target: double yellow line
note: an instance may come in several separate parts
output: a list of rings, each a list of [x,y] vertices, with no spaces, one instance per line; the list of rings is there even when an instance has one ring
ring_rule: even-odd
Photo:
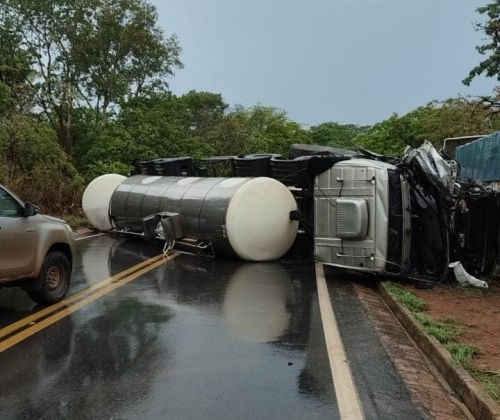
[[[161,255],[151,258],[124,271],[116,275],[106,279],[88,288],[74,294],[60,302],[45,308],[0,330],[0,353],[15,345],[78,310],[93,302],[103,296],[136,279],[142,275],[160,266],[178,256],[180,254],[172,254],[167,256]]]

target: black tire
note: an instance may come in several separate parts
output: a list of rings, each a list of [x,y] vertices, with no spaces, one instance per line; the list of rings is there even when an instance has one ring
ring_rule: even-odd
[[[38,279],[41,285],[41,290],[29,293],[30,298],[34,301],[41,304],[51,304],[56,303],[63,299],[69,288],[71,272],[70,264],[67,257],[61,252],[56,251],[48,253],[43,263]]]

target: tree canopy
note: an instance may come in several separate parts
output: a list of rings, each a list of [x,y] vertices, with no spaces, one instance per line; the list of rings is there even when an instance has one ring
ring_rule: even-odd
[[[142,0],[56,0],[52,1],[6,0],[0,4],[0,67],[10,82],[25,82],[31,89],[33,111],[39,110],[56,131],[59,142],[66,152],[72,152],[72,120],[75,107],[84,105],[94,110],[96,119],[107,120],[110,109],[131,98],[166,88],[166,77],[173,74],[174,69],[182,67],[179,57],[180,48],[175,36],[166,38],[157,25],[158,16],[154,7]]]
[[[354,145],[354,139],[361,134],[367,131],[369,127],[352,124],[341,124],[337,122],[326,122],[310,128],[311,138],[312,143],[328,146],[341,148],[352,149]]]
[[[376,124],[355,138],[355,143],[378,153],[393,155],[401,155],[407,146],[417,147],[427,140],[431,142],[437,149],[441,148],[445,138],[489,133],[500,128],[500,123],[496,115],[484,109],[478,101],[460,97],[441,101],[433,101],[402,116],[393,114],[390,118]]]
[[[180,45],[175,35],[167,35],[159,28],[157,10],[145,0],[55,0],[51,1],[5,0],[0,3],[0,179],[25,199],[39,203],[43,210],[61,214],[79,209],[80,197],[85,185],[94,178],[105,173],[129,174],[139,161],[160,157],[190,156],[196,159],[218,155],[242,155],[256,153],[279,153],[286,157],[292,143],[311,143],[349,149],[359,145],[379,153],[395,155],[401,154],[407,145],[417,146],[427,139],[438,147],[446,137],[488,133],[500,128],[496,114],[485,110],[477,101],[462,97],[432,102],[403,115],[394,114],[385,120],[369,126],[329,121],[307,128],[289,118],[285,111],[264,105],[245,106],[228,104],[221,93],[194,91],[176,95],[169,90],[168,81],[182,66]],[[495,56],[484,69],[471,72],[472,77],[487,68],[497,78],[497,23],[500,0],[478,10],[489,18],[483,29],[489,34],[492,47],[484,47],[484,53]]]
[[[500,0],[495,0],[485,6],[477,8],[478,13],[486,17],[486,21],[475,25],[477,30],[485,35],[485,39],[486,43],[476,47],[477,52],[487,57],[471,70],[468,76],[462,82],[468,86],[476,76],[484,74],[488,77],[493,77],[500,81]]]

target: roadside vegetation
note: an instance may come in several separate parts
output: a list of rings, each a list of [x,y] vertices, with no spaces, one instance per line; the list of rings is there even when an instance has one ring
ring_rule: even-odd
[[[425,313],[428,309],[427,304],[417,296],[407,290],[402,286],[393,282],[386,282],[387,288],[397,301],[409,310],[420,324],[426,333],[436,338],[450,353],[454,363],[466,369],[471,375],[475,379],[481,384],[490,397],[497,401],[500,401],[500,372],[492,372],[482,371],[475,368],[473,363],[474,357],[480,353],[480,347],[469,343],[464,343],[461,339],[467,327],[461,324],[455,319],[451,317],[447,317],[435,320]]]
[[[492,132],[500,128],[500,120],[482,107],[482,99],[461,97],[425,104],[404,115],[394,115],[372,126],[341,123],[332,120],[308,128],[288,117],[285,111],[263,105],[245,107],[226,103],[221,93],[192,91],[178,97],[169,90],[168,81],[183,68],[181,42],[174,34],[168,34],[159,26],[156,8],[145,0],[55,0],[50,2],[15,0],[4,0],[0,5],[0,181],[26,200],[37,203],[42,210],[65,216],[79,215],[81,194],[89,181],[103,173],[131,174],[139,161],[159,157],[191,156],[195,159],[212,155],[229,155],[270,152],[286,155],[291,143],[313,143],[352,149],[356,144],[380,153],[399,155],[407,145],[418,146],[425,139],[439,147],[445,137]],[[490,60],[473,70],[466,81],[485,71],[490,76],[500,73],[486,66],[499,60]],[[485,47],[483,54],[497,54],[493,48]],[[487,39],[498,42],[486,29]],[[496,23],[499,8],[490,20]]]
[[[75,213],[70,213],[72,214],[61,215],[61,218],[65,220],[72,228],[75,231],[82,228],[91,228],[91,226],[83,214]]]

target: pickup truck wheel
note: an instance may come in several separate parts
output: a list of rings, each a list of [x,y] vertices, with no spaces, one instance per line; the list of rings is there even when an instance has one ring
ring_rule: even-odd
[[[67,257],[63,253],[56,251],[48,253],[45,258],[39,277],[41,288],[39,291],[29,293],[30,298],[37,303],[46,304],[52,304],[58,302],[64,298],[69,288],[71,271],[70,264]]]

